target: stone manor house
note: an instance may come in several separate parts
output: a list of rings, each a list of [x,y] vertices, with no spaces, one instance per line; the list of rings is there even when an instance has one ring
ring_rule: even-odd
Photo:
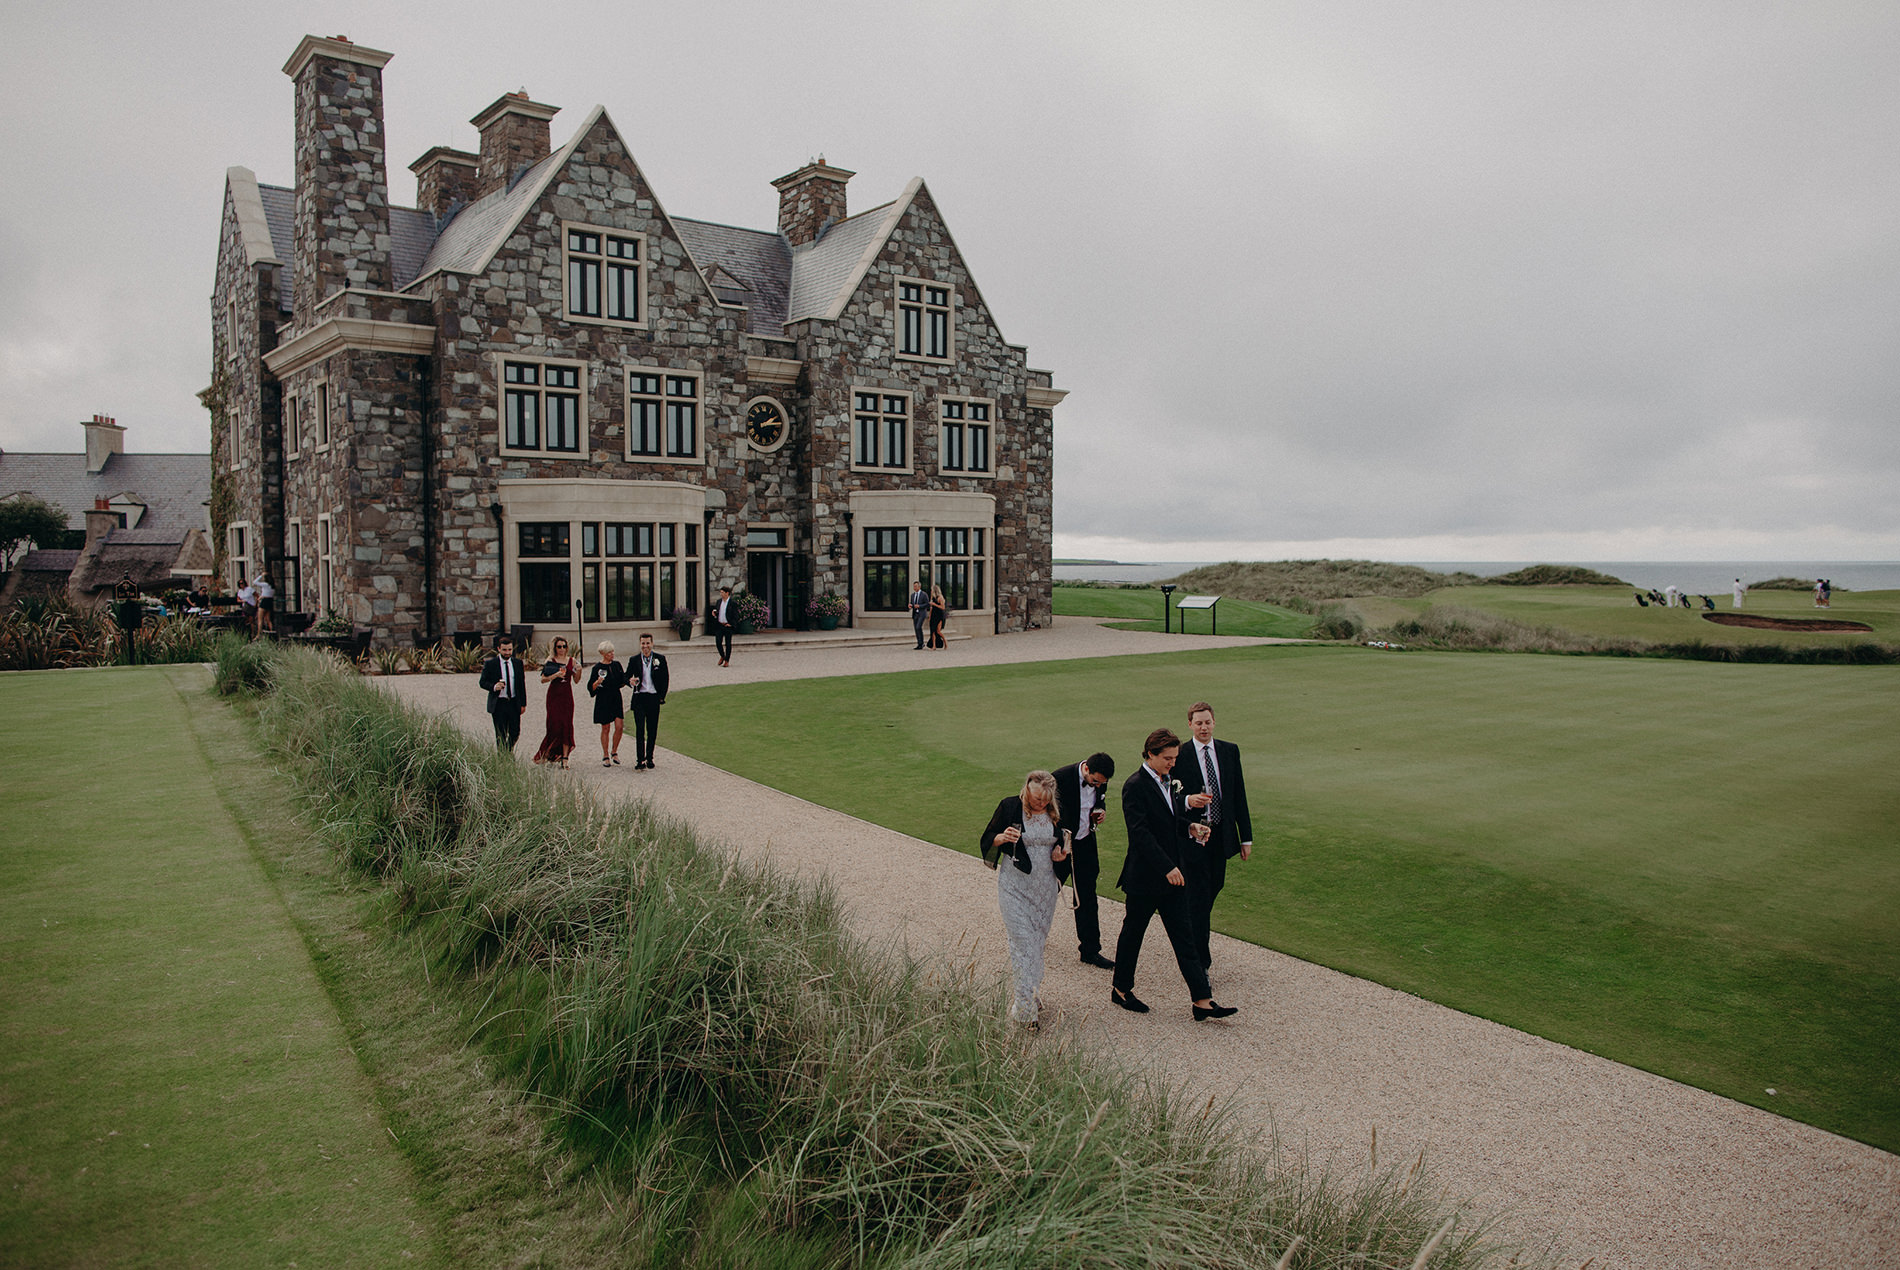
[[[338,38],[304,37],[284,67],[295,97],[295,188],[263,185],[243,166],[227,171],[213,302],[214,526],[227,581],[268,569],[288,610],[336,614],[391,644],[527,623],[538,643],[584,619],[588,638],[661,632],[677,607],[703,613],[722,582],[763,598],[776,625],[803,625],[805,600],[830,592],[849,599],[852,626],[908,630],[907,590],[919,578],[944,588],[955,632],[981,635],[1050,623],[1052,410],[1065,394],[1003,337],[921,179],[889,203],[847,216],[848,172],[818,159],[780,178],[777,230],[745,229],[668,215],[605,109],[596,107],[558,150],[550,146],[552,106],[507,93],[474,116],[480,153],[436,146],[416,160],[417,208],[391,206],[386,182],[381,74],[391,56]]]

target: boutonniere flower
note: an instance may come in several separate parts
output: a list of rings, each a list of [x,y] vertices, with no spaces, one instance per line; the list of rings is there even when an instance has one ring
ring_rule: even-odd
[[[1171,779],[1169,783],[1172,793],[1179,794],[1183,792],[1184,786],[1180,780],[1176,779]]]

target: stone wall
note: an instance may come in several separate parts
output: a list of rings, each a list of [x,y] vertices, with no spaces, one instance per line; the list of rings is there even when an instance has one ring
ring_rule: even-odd
[[[392,286],[390,221],[387,194],[381,69],[320,52],[309,57],[295,78],[295,248],[292,308],[301,323],[325,296],[345,287],[388,289]]]

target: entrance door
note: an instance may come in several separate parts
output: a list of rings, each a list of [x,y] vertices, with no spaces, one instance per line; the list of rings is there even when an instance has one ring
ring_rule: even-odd
[[[767,603],[770,613],[767,625],[777,628],[786,626],[785,611],[785,554],[755,550],[747,552],[748,578],[748,591]]]

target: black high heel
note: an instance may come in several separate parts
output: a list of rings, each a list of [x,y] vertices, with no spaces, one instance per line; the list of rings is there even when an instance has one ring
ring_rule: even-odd
[[[1210,997],[1211,1007],[1203,1008],[1197,1004],[1192,1006],[1193,1017],[1195,1021],[1225,1018],[1238,1013],[1237,1007],[1225,1007],[1216,1002],[1212,1002]]]

